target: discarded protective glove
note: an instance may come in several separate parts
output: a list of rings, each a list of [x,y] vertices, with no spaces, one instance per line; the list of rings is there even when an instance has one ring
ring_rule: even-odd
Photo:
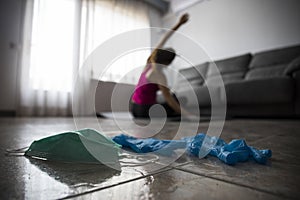
[[[186,142],[182,140],[159,140],[154,138],[140,139],[123,134],[114,137],[113,140],[115,142],[123,147],[132,149],[134,152],[139,153],[145,153],[158,151],[163,148],[165,148],[164,151],[159,152],[160,154],[168,156],[172,154],[175,149],[185,148],[186,146]]]
[[[124,147],[130,148],[134,151],[138,153],[142,153],[155,152],[162,153],[166,150],[166,154],[170,154],[170,151],[180,148],[185,148],[188,154],[191,155],[198,156],[204,140],[206,136],[207,138],[208,144],[215,143],[214,146],[209,148],[209,155],[217,157],[225,163],[230,165],[234,165],[238,162],[244,162],[252,158],[257,162],[261,164],[265,164],[268,158],[272,156],[271,150],[259,150],[246,144],[245,140],[233,140],[227,144],[224,140],[213,137],[208,136],[202,133],[200,133],[193,137],[186,137],[179,140],[161,140],[153,138],[144,139],[140,139],[122,134],[114,137],[113,140]],[[168,148],[169,145],[173,148]]]

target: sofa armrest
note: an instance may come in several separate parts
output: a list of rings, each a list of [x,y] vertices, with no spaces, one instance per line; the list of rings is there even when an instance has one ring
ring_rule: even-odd
[[[293,77],[295,81],[295,107],[296,115],[300,116],[300,70],[297,71],[293,73]]]
[[[293,75],[295,73],[300,71],[300,56],[297,57],[289,63],[284,72],[284,74],[292,76],[290,75]]]
[[[295,81],[296,87],[296,96],[300,96],[300,70],[299,70],[295,72],[294,72],[292,76]]]

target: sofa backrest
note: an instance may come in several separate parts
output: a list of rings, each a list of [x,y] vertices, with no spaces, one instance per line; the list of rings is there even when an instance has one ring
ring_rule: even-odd
[[[202,85],[205,81],[207,71],[208,63],[208,62],[200,64],[199,64],[193,67],[186,68],[179,71],[180,74],[179,74],[177,82],[178,86],[178,89],[180,89],[188,87],[186,84],[190,84],[192,87],[196,87]]]
[[[192,67],[180,70],[180,74],[184,76],[189,82],[193,87],[205,84],[205,82],[212,85],[217,82],[218,77],[218,73],[213,66],[215,63],[222,77],[224,83],[239,81],[243,80],[260,79],[286,76],[288,73],[286,68],[290,63],[300,55],[300,45],[296,46],[285,48],[268,51],[260,52],[252,55],[250,54],[246,54],[229,58],[227,59],[218,60],[214,62],[208,62]],[[178,77],[178,85],[180,85],[180,88],[185,87],[180,83],[183,83],[182,78]],[[200,70],[204,76],[203,78],[199,73],[198,70]]]
[[[249,65],[249,70],[246,75],[245,78],[246,80],[257,79],[267,78],[280,77],[285,76],[285,69],[290,62],[297,57],[300,53],[300,46],[293,46],[295,47],[291,47],[262,52],[254,54],[252,59]]]
[[[245,77],[244,76],[248,69],[248,66],[250,62],[251,58],[251,54],[246,54],[238,56],[237,56],[225,59],[214,61],[216,62],[210,62],[208,66],[208,72],[207,70],[206,80],[207,84],[214,84],[219,75],[221,75],[224,83],[232,82],[241,80]]]

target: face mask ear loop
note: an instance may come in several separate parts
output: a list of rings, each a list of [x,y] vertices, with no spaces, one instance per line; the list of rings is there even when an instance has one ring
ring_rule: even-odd
[[[24,148],[14,149],[6,149],[5,151],[5,155],[8,156],[24,156],[25,153],[29,147],[22,147]]]
[[[147,164],[152,163],[158,160],[159,160],[159,156],[155,155],[156,154],[146,155],[130,154],[122,152],[119,156],[121,160],[122,158],[129,159],[133,159],[137,160],[136,162],[132,161],[124,161],[120,160],[119,162],[123,164],[125,164],[121,166],[125,167],[142,166]],[[150,160],[149,158],[150,156]]]

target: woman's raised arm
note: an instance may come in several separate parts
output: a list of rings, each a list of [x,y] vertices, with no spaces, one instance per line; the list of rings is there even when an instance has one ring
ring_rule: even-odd
[[[148,63],[149,61],[153,62],[158,49],[160,49],[164,46],[167,41],[173,34],[177,29],[188,21],[189,17],[189,15],[187,14],[183,14],[185,15],[182,15],[180,19],[174,27],[165,34],[154,50],[151,54],[149,58],[148,59]]]

